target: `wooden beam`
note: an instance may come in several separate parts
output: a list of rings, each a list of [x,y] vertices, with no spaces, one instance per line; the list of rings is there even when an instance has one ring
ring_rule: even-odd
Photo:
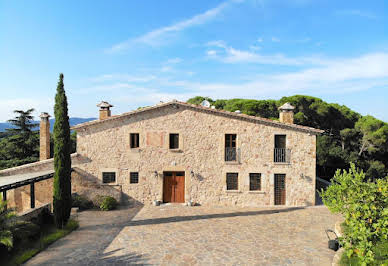
[[[35,208],[35,194],[34,183],[31,183],[30,186],[30,201],[31,209]]]

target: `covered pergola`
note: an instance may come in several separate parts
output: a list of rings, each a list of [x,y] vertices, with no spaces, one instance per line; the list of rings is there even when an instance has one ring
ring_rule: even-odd
[[[54,175],[54,170],[48,170],[44,171],[36,172],[24,174],[19,174],[7,176],[0,176],[0,192],[2,192],[3,200],[7,200],[7,191],[9,190],[28,185],[30,185],[30,206],[32,209],[35,208],[35,183],[44,180],[52,178]]]

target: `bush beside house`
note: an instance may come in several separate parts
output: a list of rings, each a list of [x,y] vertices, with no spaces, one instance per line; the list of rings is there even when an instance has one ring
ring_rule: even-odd
[[[364,172],[357,169],[353,163],[348,171],[343,171],[337,170],[330,186],[325,191],[321,190],[321,195],[324,203],[333,213],[341,213],[345,219],[343,224],[344,230],[344,235],[340,239],[340,243],[344,247],[346,256],[350,259],[359,261],[360,265],[368,265],[376,262],[380,263],[388,263],[388,254],[379,254],[384,252],[384,248],[375,249],[377,246],[386,247],[388,239],[388,177],[383,178],[372,181],[366,179]],[[388,248],[385,248],[386,253]]]
[[[101,201],[100,206],[99,204],[101,210],[106,211],[112,210],[117,208],[118,204],[117,200],[114,198],[110,196],[101,196]]]

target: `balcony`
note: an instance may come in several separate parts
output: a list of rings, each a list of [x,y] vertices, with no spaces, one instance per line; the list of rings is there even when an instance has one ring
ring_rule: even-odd
[[[225,161],[228,162],[237,162],[237,164],[240,160],[240,148],[230,147],[225,147]]]
[[[277,163],[290,163],[291,151],[290,149],[282,148],[274,148],[274,162]]]

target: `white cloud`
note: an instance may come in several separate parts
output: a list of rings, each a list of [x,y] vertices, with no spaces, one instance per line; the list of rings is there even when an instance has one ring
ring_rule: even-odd
[[[39,120],[39,116],[41,112],[47,112],[53,116],[53,112],[54,100],[50,98],[17,98],[15,99],[0,99],[0,121],[5,121],[11,119],[15,117],[14,110],[26,110],[32,108],[36,110],[33,112],[34,120]]]
[[[206,54],[209,56],[214,56],[218,53],[217,52],[216,50],[210,50],[206,51]]]
[[[296,42],[301,43],[305,43],[311,41],[311,38],[310,37],[306,37],[301,39],[296,40]]]
[[[172,99],[185,100],[196,95],[205,95],[214,98],[231,98],[235,97],[246,98],[271,98],[298,93],[309,94],[339,94],[362,90],[367,90],[375,87],[388,86],[388,53],[375,53],[364,55],[356,58],[338,59],[325,59],[326,64],[295,71],[289,71],[279,74],[274,74],[251,76],[249,80],[241,82],[236,81],[227,83],[223,82],[202,82],[187,80],[168,78],[157,78],[155,84],[144,84],[141,86],[130,84],[112,83],[111,87],[105,85],[105,89],[110,92],[118,88],[123,88],[122,95],[116,97],[119,102],[134,105],[147,105]],[[99,90],[102,88],[97,86],[95,89]],[[128,109],[122,111],[128,111]]]
[[[282,65],[292,65],[299,66],[308,64],[317,65],[321,65],[327,63],[326,59],[317,56],[303,57],[288,57],[282,54],[276,54],[266,55],[257,53],[254,51],[248,51],[236,49],[228,45],[222,41],[213,41],[207,43],[207,46],[211,46],[215,47],[220,48],[216,53],[217,56],[212,57],[216,59],[226,63],[255,63],[259,64]],[[259,47],[254,47],[250,46],[251,50],[259,50]]]
[[[165,63],[166,64],[177,64],[182,62],[183,60],[181,58],[175,57],[177,58],[172,58],[167,60]]]
[[[262,43],[263,42],[263,38],[258,38],[257,41],[258,43]]]
[[[154,75],[136,76],[125,74],[105,74],[99,76],[90,78],[89,80],[93,82],[100,82],[116,80],[128,82],[139,83],[143,83],[151,81],[155,79],[157,77]]]
[[[173,71],[173,68],[169,66],[163,66],[160,71],[163,72],[169,72]]]
[[[145,34],[114,45],[106,51],[111,53],[118,52],[126,49],[130,47],[134,43],[140,43],[152,46],[156,46],[161,45],[166,38],[163,38],[166,34],[175,33],[182,31],[191,27],[204,24],[210,21],[216,17],[225,9],[232,3],[240,2],[242,1],[230,0],[220,4],[216,7],[208,10],[203,13],[194,16],[190,18],[168,26],[159,28],[151,31]]]
[[[192,71],[188,71],[187,73],[186,71],[186,75],[190,76],[194,76],[196,73]]]
[[[318,67],[280,74],[262,75],[252,78],[250,81],[236,84],[215,83],[205,84],[193,84],[192,88],[195,88],[201,91],[203,95],[210,95],[218,97],[225,97],[224,94],[233,97],[259,97],[264,95],[268,95],[298,93],[310,93],[326,91],[328,93],[341,93],[358,90],[366,90],[378,86],[388,86],[388,53],[376,53],[374,54],[369,54],[356,58],[337,60],[333,60],[325,66]]]
[[[280,42],[280,39],[276,37],[272,37],[271,40],[273,42]]]
[[[261,47],[257,45],[252,45],[248,48],[250,48],[250,50],[256,51],[261,50]]]
[[[337,10],[335,13],[338,15],[352,16],[356,16],[371,19],[378,19],[379,17],[373,13],[365,10],[351,9],[348,9],[344,10]]]

